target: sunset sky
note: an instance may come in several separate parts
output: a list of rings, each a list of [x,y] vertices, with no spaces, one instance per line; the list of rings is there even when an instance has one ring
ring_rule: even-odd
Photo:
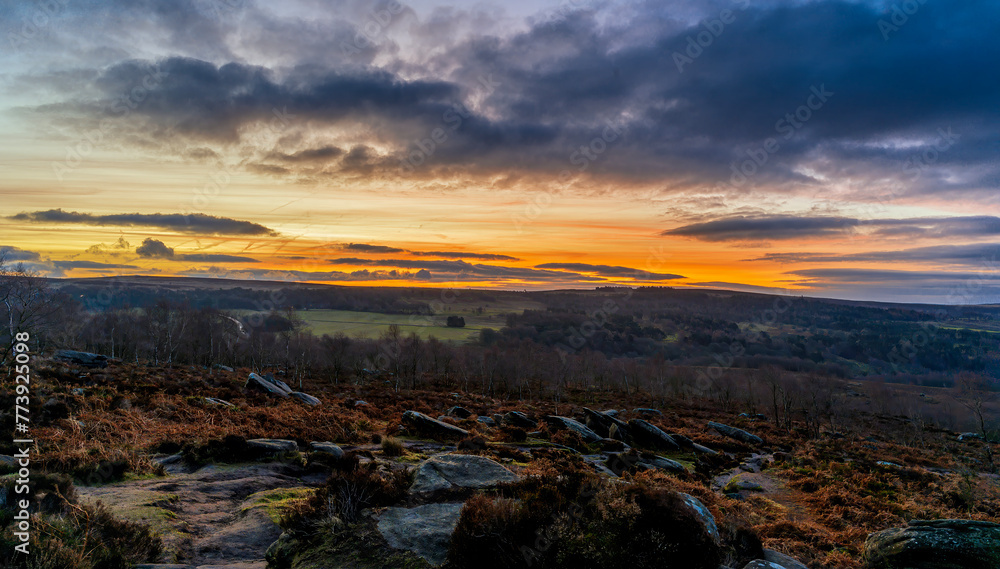
[[[583,1],[452,2],[183,0],[101,1],[0,2],[0,246],[7,258],[48,276],[170,275],[408,286],[462,286],[534,289],[620,285],[696,286],[902,302],[985,303],[1000,301],[997,268],[1000,236],[1000,3],[993,1]]]

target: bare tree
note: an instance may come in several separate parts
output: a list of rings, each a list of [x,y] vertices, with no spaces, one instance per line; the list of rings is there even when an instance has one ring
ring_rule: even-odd
[[[29,332],[35,340],[41,340],[48,326],[55,321],[60,311],[60,304],[50,290],[46,281],[35,272],[26,268],[22,263],[12,267],[6,262],[5,253],[0,252],[0,310],[4,311],[0,315],[4,323],[0,352],[0,360],[5,362],[10,355],[13,345],[12,339],[20,332]]]
[[[992,446],[989,435],[987,407],[996,401],[998,395],[997,391],[998,385],[994,379],[981,375],[970,373],[961,373],[956,379],[955,389],[958,393],[954,396],[961,404],[971,411],[979,434],[983,437],[986,453],[987,464],[990,472],[996,472]]]
[[[322,347],[326,360],[333,375],[334,384],[339,384],[341,376],[346,370],[348,366],[348,352],[351,345],[351,339],[346,336],[343,332],[336,332],[334,336],[324,335],[321,341]]]

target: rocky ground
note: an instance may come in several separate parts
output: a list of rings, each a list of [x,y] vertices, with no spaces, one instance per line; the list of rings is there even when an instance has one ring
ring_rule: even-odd
[[[451,538],[469,498],[536,474],[537,465],[556,455],[569,457],[593,475],[610,481],[654,480],[684,497],[681,502],[709,535],[724,533],[735,523],[750,529],[763,543],[758,558],[735,567],[782,569],[833,567],[907,568],[996,567],[976,560],[1000,552],[1000,492],[984,461],[985,441],[899,418],[873,415],[845,418],[815,434],[796,426],[778,426],[766,416],[725,410],[710,401],[652,401],[640,395],[578,393],[559,404],[503,400],[466,393],[395,392],[385,388],[348,386],[332,389],[313,383],[296,392],[278,378],[231,370],[85,372],[54,369],[38,391],[46,393],[39,439],[47,442],[45,469],[74,473],[81,502],[107,504],[117,516],[147,523],[163,538],[163,553],[152,568],[211,568],[432,567],[447,563]],[[361,511],[350,531],[303,552],[303,541],[280,525],[284,516],[311,497],[331,473],[331,465],[347,456],[380,472],[412,472],[406,496],[398,502]],[[93,456],[101,468],[120,463],[124,473],[106,481],[87,469]],[[964,551],[972,552],[960,565],[946,564]]]
[[[264,567],[263,550],[280,536],[281,530],[276,522],[282,503],[299,498],[323,480],[324,476],[308,475],[300,468],[279,462],[266,464],[210,465],[189,473],[177,467],[164,478],[154,478],[89,487],[79,487],[78,491],[83,500],[101,501],[126,518],[148,522],[162,537],[165,545],[164,560],[195,567]]]

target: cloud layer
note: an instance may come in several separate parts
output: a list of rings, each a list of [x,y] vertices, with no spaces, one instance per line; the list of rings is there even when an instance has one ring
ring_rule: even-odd
[[[164,214],[160,213],[146,214],[137,213],[125,214],[105,214],[101,215],[52,209],[50,210],[18,213],[8,218],[15,221],[35,223],[46,223],[58,225],[71,224],[124,227],[153,227],[183,233],[214,235],[262,236],[276,234],[273,230],[256,223],[198,213],[185,214]]]
[[[36,107],[42,115],[114,120],[117,135],[168,151],[185,152],[206,146],[221,154],[254,140],[257,153],[243,165],[280,176],[313,176],[347,172],[411,176],[489,174],[512,166],[555,176],[563,170],[649,181],[669,174],[678,188],[702,184],[743,185],[736,172],[770,137],[779,143],[745,184],[821,185],[832,176],[908,180],[907,196],[934,191],[978,191],[994,185],[999,166],[992,160],[1000,84],[995,74],[982,72],[1000,58],[1000,47],[990,23],[1000,16],[1000,6],[986,0],[923,4],[902,28],[885,36],[877,23],[890,16],[881,2],[833,1],[753,3],[640,2],[546,12],[515,27],[499,13],[454,9],[416,15],[407,8],[356,49],[357,33],[370,17],[360,4],[336,1],[326,11],[300,5],[304,17],[282,15],[249,1],[231,19],[207,17],[197,2],[176,4],[147,0],[142,11],[130,3],[98,10],[80,6],[71,10],[78,27],[66,33],[65,42],[127,46],[131,21],[157,14],[148,24],[159,33],[158,56],[109,61],[95,52],[90,67],[82,60],[72,75],[59,70],[31,78],[63,93],[62,99]],[[155,83],[128,114],[116,109],[115,101],[152,75]],[[603,137],[596,147],[614,159],[592,159],[578,151]],[[945,166],[971,166],[968,176],[947,176]],[[108,13],[123,26],[109,29]],[[102,35],[88,34],[85,21]],[[330,131],[357,133],[330,137]]]

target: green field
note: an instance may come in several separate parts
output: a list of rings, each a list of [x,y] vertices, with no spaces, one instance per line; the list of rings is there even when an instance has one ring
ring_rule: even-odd
[[[377,338],[393,324],[398,325],[402,333],[408,335],[414,332],[423,339],[433,336],[441,340],[461,343],[478,339],[480,329],[484,327],[481,323],[474,323],[466,316],[466,326],[462,328],[450,328],[445,325],[446,316],[404,315],[338,310],[305,310],[295,312],[315,335],[332,334],[340,332],[352,337],[360,337]],[[503,326],[503,319],[494,317],[494,326],[484,326],[498,328]]]
[[[439,315],[412,315],[340,310],[315,309],[296,311],[296,316],[302,320],[309,331],[318,336],[326,334],[333,335],[339,332],[354,338],[377,338],[386,331],[391,324],[396,324],[404,335],[415,333],[424,340],[432,336],[443,341],[462,343],[478,340],[480,330],[484,328],[501,329],[505,324],[506,320],[504,316],[498,313],[471,314],[465,311],[454,311]],[[446,327],[446,320],[449,315],[463,316],[467,325],[463,328]],[[238,311],[243,316],[249,315],[249,311]]]
[[[296,310],[296,315],[314,335],[342,333],[355,338],[377,338],[395,323],[404,335],[415,333],[424,340],[433,336],[439,340],[457,343],[478,341],[480,330],[487,328],[498,330],[506,325],[506,315],[512,313],[520,314],[526,309],[545,309],[541,304],[521,299],[502,299],[486,303],[474,300],[464,301],[460,296],[432,306],[439,313],[432,315],[390,314],[375,312],[322,309]],[[447,316],[462,316],[467,324],[464,328],[451,328],[446,326]],[[245,316],[253,311],[234,311]]]

